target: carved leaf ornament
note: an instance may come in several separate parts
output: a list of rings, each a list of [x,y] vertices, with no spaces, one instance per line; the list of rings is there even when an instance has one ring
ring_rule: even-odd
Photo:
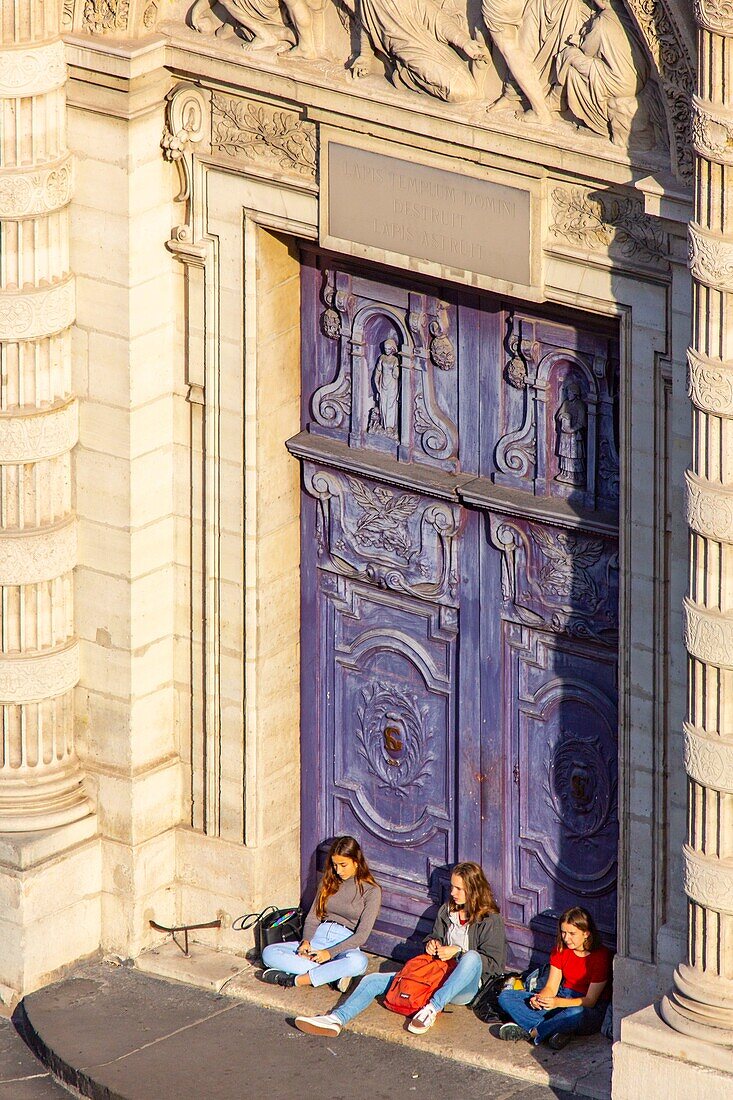
[[[558,187],[552,190],[552,222],[550,229],[556,236],[563,237],[572,244],[585,248],[605,248],[615,243],[624,255],[645,260],[656,260],[666,257],[668,250],[665,235],[658,229],[655,219],[644,214],[641,200],[611,195],[602,197],[590,194],[582,188],[568,188]]]
[[[282,111],[234,97],[214,96],[212,102],[212,148],[232,156],[243,155],[252,161],[264,155],[274,160],[281,168],[292,170],[303,176],[314,178],[316,171],[316,138],[314,125],[302,121],[294,112]]]
[[[359,753],[378,780],[380,789],[389,791],[401,798],[406,797],[410,789],[423,787],[435,757],[428,751],[431,737],[427,726],[428,710],[419,706],[416,696],[392,687],[380,687],[375,684],[362,690],[362,703],[357,709],[359,724],[354,732],[360,746]]]
[[[364,546],[380,548],[394,553],[410,562],[418,552],[408,529],[407,521],[416,511],[419,502],[418,497],[392,491],[381,485],[371,487],[350,477],[348,483],[361,512],[354,532],[356,540]]]

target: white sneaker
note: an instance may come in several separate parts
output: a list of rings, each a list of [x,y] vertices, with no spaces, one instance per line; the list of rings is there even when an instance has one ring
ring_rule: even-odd
[[[414,1034],[422,1034],[431,1028],[435,1022],[440,1011],[430,1002],[415,1014],[408,1025],[408,1031]]]
[[[339,1035],[342,1029],[342,1023],[333,1015],[324,1015],[311,1017],[300,1016],[295,1018],[295,1025],[300,1031],[308,1034],[335,1037]]]
[[[352,983],[353,979],[349,976],[345,976],[336,981],[336,988],[338,992],[342,994],[346,993],[349,989]]]

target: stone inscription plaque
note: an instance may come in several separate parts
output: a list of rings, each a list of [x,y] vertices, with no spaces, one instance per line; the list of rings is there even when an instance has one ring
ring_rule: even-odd
[[[530,191],[473,177],[333,142],[328,145],[328,232],[330,236],[390,252],[472,272],[503,281],[527,285],[531,283]]]

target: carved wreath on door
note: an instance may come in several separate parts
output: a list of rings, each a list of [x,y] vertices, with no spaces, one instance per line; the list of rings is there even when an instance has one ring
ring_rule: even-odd
[[[365,760],[369,768],[378,779],[380,789],[391,791],[399,797],[406,797],[409,788],[423,786],[435,757],[428,751],[431,738],[427,725],[428,708],[419,706],[416,696],[394,688],[371,685],[362,690],[362,703],[357,710],[359,724],[355,732],[360,745],[359,753]]]
[[[587,839],[601,832],[608,825],[616,794],[615,766],[607,747],[598,736],[581,736],[564,729],[550,754],[545,789],[548,804],[571,838]]]

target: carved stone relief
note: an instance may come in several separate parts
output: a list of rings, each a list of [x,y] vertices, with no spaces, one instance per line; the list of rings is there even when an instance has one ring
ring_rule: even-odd
[[[689,104],[694,85],[694,65],[683,33],[677,28],[661,0],[629,0],[630,15],[619,0],[483,0],[480,20],[461,3],[444,4],[436,0],[346,0],[333,4],[323,0],[207,0],[196,0],[189,11],[189,24],[200,33],[243,38],[245,48],[282,56],[347,64],[353,79],[387,77],[396,88],[429,95],[450,104],[484,103],[488,111],[525,112],[525,119],[551,129],[579,127],[625,148],[633,144],[645,149],[672,147],[673,166],[684,179],[691,175]],[[487,69],[498,61],[510,74],[500,100],[491,103],[484,93]],[[652,78],[650,55],[657,67],[658,81]],[[336,33],[325,33],[327,23]]]
[[[3,50],[0,54],[0,96],[7,98],[45,94],[62,86],[66,77],[66,70],[64,46],[61,41],[45,43],[23,49]]]
[[[698,607],[686,598],[683,602],[683,621],[685,646],[689,653],[701,661],[709,663],[719,668],[733,668],[733,617]]]
[[[733,749],[730,744],[718,736],[710,737],[685,722],[684,727],[684,761],[686,771],[691,778],[707,787],[733,794]]]
[[[733,292],[733,243],[712,235],[708,235],[692,222],[689,226],[689,266],[694,277],[704,284],[717,290]]]
[[[72,520],[51,528],[32,530],[26,529],[19,533],[0,534],[0,572],[4,585],[30,585],[49,580],[70,572],[76,564],[77,540],[76,522]]]
[[[161,147],[165,158],[176,164],[179,173],[180,189],[175,201],[185,203],[185,218],[182,224],[174,227],[168,246],[173,252],[194,246],[194,204],[192,198],[194,172],[193,151],[204,138],[209,120],[208,95],[194,84],[184,82],[175,86],[167,96],[166,123],[161,140]]]
[[[75,284],[70,276],[48,289],[41,287],[26,291],[16,291],[4,290],[0,306],[0,340],[30,340],[62,331],[72,324],[75,316]]]
[[[560,96],[565,98],[571,114],[593,131],[605,137],[609,136],[614,144],[625,146],[634,132],[638,140],[651,146],[655,143],[652,125],[642,95],[650,73],[650,67],[643,45],[622,5],[616,0],[594,0],[598,10],[583,27],[577,41],[563,46],[557,57],[557,73]]]
[[[47,213],[65,206],[70,201],[72,188],[72,171],[70,157],[66,156],[50,166],[31,170],[24,168],[15,168],[0,170],[0,218],[15,219]]]
[[[686,515],[688,526],[702,536],[733,544],[733,495],[726,489],[717,490],[714,484],[700,480],[688,470],[687,474]]]
[[[78,405],[74,399],[61,405],[44,410],[31,415],[0,415],[0,464],[19,464],[42,461],[64,453],[72,449],[78,440]]]
[[[733,113],[717,110],[712,114],[707,103],[704,108],[696,98],[693,102],[692,124],[692,136],[696,150],[700,155],[722,164],[733,165]]]
[[[265,168],[275,168],[310,179],[316,179],[316,126],[302,120],[295,112],[276,109],[266,104],[252,102],[238,97],[214,94],[212,98],[212,125],[211,144],[213,153],[221,152],[232,158],[255,162]]]
[[[586,250],[602,249],[644,262],[665,262],[669,252],[667,237],[658,227],[658,221],[643,213],[643,204],[640,199],[608,193],[591,192],[581,187],[558,187],[551,191],[551,212],[550,233],[561,243]]]
[[[352,579],[363,579],[380,587],[410,594],[422,600],[455,605],[458,585],[457,540],[460,524],[460,507],[351,476],[305,465],[305,490],[319,501],[316,535],[320,567]]]
[[[325,12],[327,0],[282,0],[282,5],[276,0],[219,0],[231,22],[220,25],[216,33],[223,38],[238,33],[244,37],[247,50],[272,50],[275,54],[286,53],[291,58],[315,59],[327,56]],[[194,29],[205,32],[217,24],[212,20],[214,0],[196,0],[190,11],[189,19]]]
[[[62,15],[62,26],[65,31],[71,30],[84,32],[94,36],[135,37],[149,33],[155,28],[162,6],[160,0],[63,0]]]
[[[695,901],[718,912],[733,914],[733,864],[708,856],[704,856],[686,845],[683,849],[683,887],[686,894]]]
[[[733,417],[733,364],[720,359],[713,360],[690,348],[687,353],[688,363],[688,395],[693,403],[702,410],[722,416]]]
[[[62,649],[22,656],[11,656],[4,654],[0,669],[0,696],[5,704],[24,704],[52,698],[72,690],[79,681],[79,643],[73,642]]]
[[[726,36],[733,36],[733,5],[730,0],[694,0],[695,15],[698,22],[703,26],[714,33]]]
[[[695,34],[688,35],[664,0],[626,0],[630,12],[642,36],[656,69],[667,115],[673,169],[685,182],[692,182],[692,143],[690,129],[690,106],[696,85]]]
[[[483,63],[489,60],[484,44],[471,37],[465,16],[448,7],[442,7],[434,0],[411,0],[410,4],[396,0],[361,0],[359,7],[359,28],[363,44],[351,68],[352,74],[357,78],[369,72],[370,64],[365,58],[364,37],[368,36],[375,51],[391,61],[390,78],[394,84],[418,92],[423,91],[447,102],[460,103],[476,99],[479,94],[479,87],[469,68],[468,61]]]

